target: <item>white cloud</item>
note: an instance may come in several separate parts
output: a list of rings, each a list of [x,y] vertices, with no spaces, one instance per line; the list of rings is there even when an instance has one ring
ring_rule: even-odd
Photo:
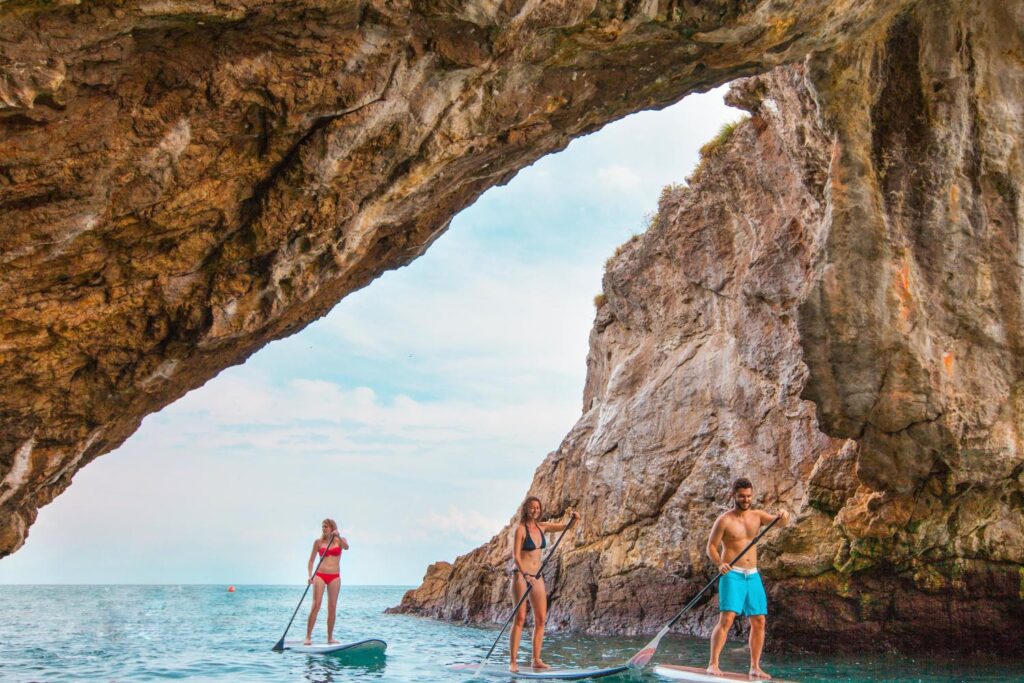
[[[499,272],[474,268],[475,253],[450,255],[438,269],[451,274],[447,281],[431,282],[428,290],[421,281],[390,274],[375,283],[376,290],[361,292],[327,316],[321,325],[342,344],[361,356],[378,359],[413,357],[419,363],[430,363],[441,379],[459,379],[472,364],[475,377],[486,377],[497,386],[507,377],[525,372],[566,374],[582,382],[587,346],[586,332],[593,320],[592,296],[599,291],[601,266],[597,263],[582,268],[569,263],[557,271],[546,265],[508,264]]]
[[[427,538],[435,536],[439,533],[457,538],[462,540],[478,542],[482,539],[488,539],[506,525],[509,519],[502,519],[485,515],[475,510],[458,509],[455,505],[449,504],[445,513],[429,512],[416,523],[418,529]]]
[[[631,168],[620,164],[613,164],[598,169],[597,173],[599,181],[605,188],[616,190],[635,190],[643,185],[643,178],[635,171]]]
[[[161,439],[200,440],[209,448],[247,447],[289,452],[328,452],[363,455],[406,452],[411,444],[419,448],[437,445],[472,447],[482,442],[533,443],[534,437],[524,437],[523,424],[531,425],[527,433],[558,433],[576,417],[561,402],[541,394],[525,402],[519,398],[483,404],[454,399],[418,400],[402,394],[385,401],[369,387],[347,388],[326,380],[292,379],[279,386],[256,374],[228,371],[167,409],[159,426]]]

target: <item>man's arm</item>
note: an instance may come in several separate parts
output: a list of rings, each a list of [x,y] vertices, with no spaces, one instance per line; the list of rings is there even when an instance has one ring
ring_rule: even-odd
[[[781,509],[778,516],[763,510],[757,510],[755,511],[758,516],[762,526],[769,524],[777,517],[775,516],[781,517],[782,526],[788,525],[790,516],[788,511],[785,509]]]
[[[731,566],[723,561],[719,551],[719,547],[723,541],[724,533],[723,516],[720,516],[715,522],[710,533],[706,549],[706,553],[722,574],[728,573],[731,569]]]

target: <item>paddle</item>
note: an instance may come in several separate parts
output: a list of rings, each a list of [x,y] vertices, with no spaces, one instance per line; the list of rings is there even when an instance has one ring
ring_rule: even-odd
[[[305,590],[299,602],[294,611],[284,632],[279,640],[272,649],[274,651],[283,651],[284,647],[285,638],[304,599],[313,582],[308,582]],[[336,536],[338,536],[338,532],[334,531],[327,543],[327,547],[321,557],[314,570],[314,577],[320,565],[327,556],[326,551]]]
[[[483,660],[479,665],[478,672],[488,660],[509,624],[529,594],[533,584],[527,583],[527,588],[523,595],[517,603],[502,628]],[[576,518],[571,516],[569,522],[566,527],[559,536],[546,557],[543,561],[537,573],[538,577],[543,571],[544,567],[554,554],[563,538],[575,522]]]
[[[704,586],[658,633],[646,646],[630,659],[626,666],[630,668],[640,668],[646,665],[654,656],[661,640],[686,612],[697,603],[700,598],[718,579],[721,575],[720,573]],[[781,517],[776,517],[728,564],[733,565],[745,555],[760,539],[767,532],[778,522]]]

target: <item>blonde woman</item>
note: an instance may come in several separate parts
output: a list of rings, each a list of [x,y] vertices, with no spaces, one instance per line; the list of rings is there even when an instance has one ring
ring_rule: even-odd
[[[339,643],[333,637],[337,603],[340,590],[340,575],[339,568],[342,551],[350,549],[347,540],[339,535],[337,524],[329,518],[322,521],[322,533],[313,543],[311,554],[309,558],[307,571],[309,583],[313,586],[313,599],[307,625],[307,630],[304,645],[312,644],[312,634],[325,590],[328,595],[327,639],[329,644]],[[319,554],[322,558],[314,575],[314,561]]]
[[[545,533],[563,531],[570,523],[542,522],[542,504],[536,496],[530,496],[522,503],[519,522],[516,527],[513,543],[513,558],[516,569],[512,584],[513,604],[518,604],[529,587],[529,602],[534,618],[532,645],[532,666],[536,669],[546,669],[550,668],[541,658],[547,606],[547,594],[544,579],[540,574],[543,550],[547,544]],[[518,651],[526,617],[526,602],[517,611],[510,634],[510,672],[518,672]],[[579,519],[579,514],[574,511],[570,513],[570,520]]]

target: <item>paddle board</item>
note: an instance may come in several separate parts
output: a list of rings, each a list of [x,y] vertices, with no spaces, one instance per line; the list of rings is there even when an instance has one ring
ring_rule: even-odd
[[[657,665],[654,669],[655,674],[669,679],[687,681],[698,683],[720,683],[741,681],[745,683],[760,680],[752,678],[746,674],[730,672],[723,672],[719,675],[708,674],[704,668],[669,665]],[[786,681],[772,677],[771,683],[794,683],[791,681]]]
[[[600,678],[620,673],[626,671],[629,667],[625,665],[604,668],[564,669],[555,668],[547,669],[535,669],[531,667],[520,667],[518,673],[509,672],[507,664],[486,664],[482,667],[477,663],[453,664],[451,669],[471,674],[510,679],[555,680],[579,680]]]
[[[304,645],[302,640],[286,641],[284,649],[307,654],[338,654],[371,656],[383,654],[387,646],[385,641],[377,639],[369,639],[350,643],[327,644],[323,643],[315,643],[311,645]]]

